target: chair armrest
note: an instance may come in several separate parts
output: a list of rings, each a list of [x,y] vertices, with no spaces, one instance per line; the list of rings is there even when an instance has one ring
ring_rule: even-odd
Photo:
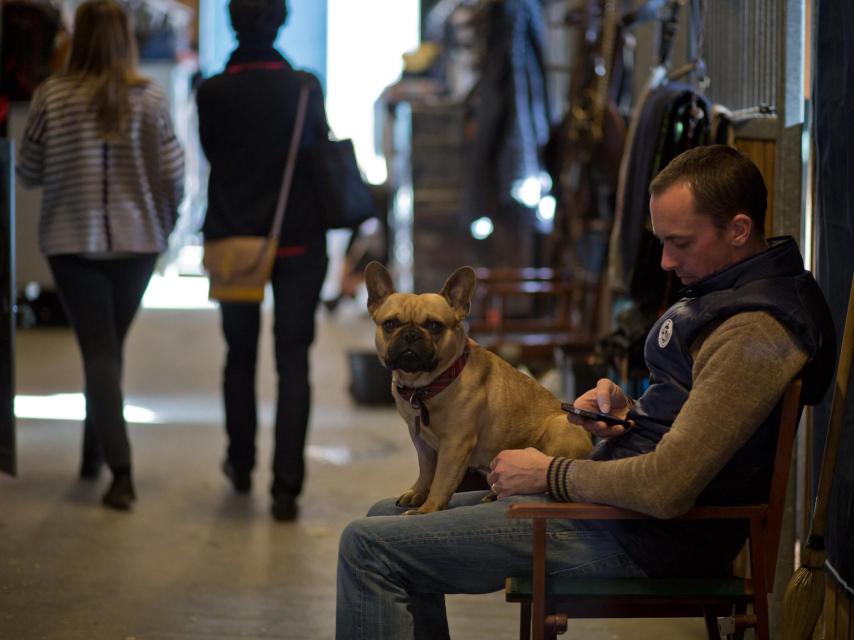
[[[587,520],[622,520],[653,519],[652,516],[638,512],[602,504],[570,503],[515,503],[509,507],[507,514],[509,518],[527,518],[535,520],[562,519]],[[674,519],[748,519],[766,516],[767,504],[756,505],[724,506],[702,506],[694,508]]]

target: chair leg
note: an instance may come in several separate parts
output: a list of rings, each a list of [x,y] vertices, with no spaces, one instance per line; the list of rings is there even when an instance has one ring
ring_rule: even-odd
[[[753,610],[756,620],[755,634],[757,640],[770,640],[768,601],[768,591],[765,549],[759,548],[759,542],[762,538],[762,526],[758,519],[752,517],[750,524],[750,541],[751,577],[753,584]]]
[[[556,607],[553,603],[547,602],[545,613],[545,631],[544,640],[557,640],[557,636],[566,632],[567,628],[567,616],[563,614],[556,614]]]
[[[531,630],[531,602],[522,602],[520,605],[520,621],[519,640],[530,640]]]
[[[755,602],[754,607],[754,611],[756,615],[756,621],[755,634],[756,640],[770,640],[770,629],[767,604],[758,605]],[[757,600],[761,595],[757,594]]]
[[[747,609],[746,605],[742,604],[737,604],[735,607],[735,616],[745,616]],[[732,637],[732,640],[744,640],[744,632],[746,631],[742,628],[736,630]]]
[[[548,606],[545,595],[545,563],[546,541],[546,524],[544,520],[534,519],[533,524],[532,609],[532,636],[534,640],[546,640],[547,634],[545,627],[545,618],[548,612]]]
[[[721,640],[721,637],[717,620],[717,612],[713,609],[704,608],[704,620],[709,640]]]

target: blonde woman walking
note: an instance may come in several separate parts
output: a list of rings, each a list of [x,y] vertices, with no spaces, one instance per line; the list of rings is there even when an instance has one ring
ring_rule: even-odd
[[[165,96],[155,84],[138,73],[135,41],[124,9],[115,0],[91,0],[80,5],[75,15],[72,43],[65,70],[47,79],[35,92],[18,158],[17,175],[26,186],[44,188],[39,231],[40,248],[46,257],[81,350],[84,369],[86,406],[80,478],[96,480],[104,460],[113,474],[112,483],[103,497],[104,506],[128,511],[136,497],[132,479],[130,446],[123,413],[122,372],[124,340],[159,255],[166,247],[183,193],[183,152],[175,137]]]

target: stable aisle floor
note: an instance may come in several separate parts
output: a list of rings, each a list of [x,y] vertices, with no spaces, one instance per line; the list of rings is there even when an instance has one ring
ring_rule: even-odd
[[[416,458],[405,429],[393,408],[355,408],[348,395],[347,350],[372,347],[372,323],[355,309],[344,309],[335,319],[321,313],[313,356],[314,406],[308,453],[308,480],[297,523],[279,524],[270,518],[268,494],[273,382],[268,315],[258,381],[262,421],[258,468],[251,496],[235,496],[219,470],[224,444],[218,379],[222,353],[216,310],[143,310],[133,327],[127,344],[125,383],[138,501],[132,514],[116,513],[99,506],[108,473],[96,483],[79,482],[80,400],[58,410],[63,419],[48,417],[18,419],[18,478],[0,475],[0,640],[39,640],[331,639],[334,633],[335,571],[338,536],[345,523],[362,514],[377,499],[402,492],[416,476]],[[65,395],[81,390],[80,359],[70,330],[42,328],[20,331],[16,339],[17,394],[45,411]],[[516,638],[519,611],[499,594],[452,597],[447,601],[454,640],[495,640]],[[592,639],[705,638],[701,621],[571,621],[567,638]]]

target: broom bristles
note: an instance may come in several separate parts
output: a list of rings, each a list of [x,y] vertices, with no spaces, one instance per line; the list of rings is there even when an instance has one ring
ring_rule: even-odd
[[[822,611],[825,592],[825,574],[820,568],[809,568],[804,566],[798,569],[789,581],[783,598],[782,619],[782,640],[810,640]]]

